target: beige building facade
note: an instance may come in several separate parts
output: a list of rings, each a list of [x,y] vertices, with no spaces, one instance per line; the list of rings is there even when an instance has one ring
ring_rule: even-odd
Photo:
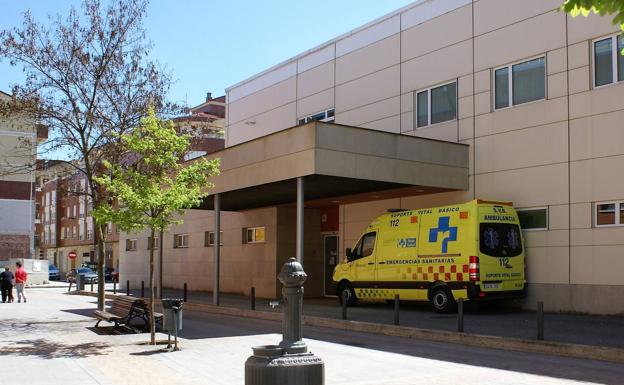
[[[13,258],[34,258],[36,241],[35,234],[35,164],[37,156],[37,146],[47,138],[47,128],[38,124],[27,117],[16,113],[10,113],[6,116],[0,117],[0,259],[7,260]],[[8,107],[10,111],[14,102],[13,96],[0,91],[0,103],[3,107]]]
[[[537,300],[544,300],[547,310],[615,314],[624,314],[624,242],[624,181],[618,177],[624,160],[624,62],[617,52],[624,47],[618,27],[611,24],[610,18],[596,16],[572,18],[559,10],[561,0],[532,0],[520,2],[508,0],[429,0],[414,3],[275,66],[227,89],[226,151],[232,152],[282,132],[297,132],[295,127],[315,120],[364,129],[392,134],[396,143],[413,137],[467,146],[466,183],[459,174],[443,174],[442,179],[458,183],[408,181],[411,188],[386,186],[353,194],[328,182],[321,210],[336,209],[338,218],[335,229],[338,259],[354,244],[371,219],[391,208],[420,208],[462,202],[477,198],[512,202],[522,215],[527,255],[528,296],[524,304],[531,309]],[[379,180],[399,166],[376,167],[384,162],[359,162],[369,153],[351,158],[325,157],[306,159],[302,151],[299,158],[293,156],[290,162],[270,164],[256,172],[267,177],[257,184],[270,183],[283,169],[321,160],[341,171],[354,162],[353,175]],[[247,217],[256,212],[240,211],[236,226],[224,216],[224,261],[230,247],[234,264],[238,239],[228,233],[243,235]],[[243,169],[257,163],[252,146],[249,152],[239,153]],[[230,179],[216,179],[217,189],[233,181],[238,180],[234,172]],[[221,286],[224,291],[244,292],[242,287]],[[196,226],[205,230],[212,220],[207,218]],[[210,256],[202,254],[202,263],[211,264]],[[413,152],[426,152],[425,147],[413,146]],[[344,154],[358,152],[346,147],[340,149]],[[254,266],[251,275],[264,270],[259,266]],[[449,147],[442,155],[461,150]],[[349,136],[342,132],[336,140]]]

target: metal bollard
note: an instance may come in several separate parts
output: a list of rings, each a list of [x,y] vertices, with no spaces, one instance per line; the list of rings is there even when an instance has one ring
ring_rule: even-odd
[[[113,280],[113,294],[116,294],[117,282],[117,280]]]
[[[255,292],[255,287],[251,287],[251,310],[255,310],[256,303]]]
[[[93,287],[94,283],[92,278],[91,281],[90,288],[92,293],[94,290],[94,285]]]
[[[183,299],[186,304],[187,300],[187,284],[185,281],[183,289]]]
[[[544,314],[543,303],[544,302],[540,301],[537,304],[537,340],[544,340]]]
[[[457,303],[458,307],[458,332],[463,333],[464,331],[464,300],[463,298],[459,298]]]
[[[130,285],[129,280],[127,280],[126,285],[126,295],[129,296],[130,294]]]
[[[144,281],[141,281],[141,297],[144,298],[145,296],[145,290]]]
[[[398,294],[396,294],[394,300],[394,325],[399,325],[400,298]]]
[[[347,320],[347,303],[348,293],[345,291],[344,291],[340,294],[342,294],[342,299],[341,303],[342,307],[342,318],[343,320]]]

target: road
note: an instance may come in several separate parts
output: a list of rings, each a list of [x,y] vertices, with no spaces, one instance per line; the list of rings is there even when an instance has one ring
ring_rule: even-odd
[[[345,332],[340,330],[305,327],[303,339],[330,342],[336,344],[370,350],[372,357],[375,351],[393,353],[404,357],[396,356],[396,364],[402,366],[401,360],[408,362],[413,358],[421,358],[482,368],[488,368],[570,380],[619,385],[624,384],[624,366],[605,362],[490,349],[454,344],[409,339],[356,332]],[[281,323],[270,321],[216,315],[212,314],[186,312],[184,316],[184,329],[181,336],[190,339],[216,338],[231,336],[240,336],[273,333],[281,333]],[[388,363],[387,369],[392,371],[392,361]],[[344,354],[349,354],[347,349]],[[414,376],[420,375],[415,372]]]
[[[0,366],[4,371],[2,385],[45,384],[79,385],[102,384],[183,384],[244,384],[243,368],[252,346],[279,343],[280,322],[185,312],[180,352],[160,353],[159,348],[146,345],[147,335],[111,335],[111,328],[93,328],[94,321],[90,316],[95,306],[95,298],[64,294],[62,289],[30,289],[28,303],[0,304]],[[372,385],[451,384],[473,385],[494,384],[550,384],[555,385],[584,383],[621,384],[624,377],[624,366],[605,362],[494,350],[443,343],[413,340],[362,333],[314,328],[305,328],[305,339],[311,351],[323,358],[326,368],[326,384]]]
[[[624,348],[624,316],[602,316],[575,314],[546,313],[545,318],[545,337],[547,341]],[[527,339],[535,339],[537,334],[537,321],[535,312],[521,311],[511,303],[482,304],[467,302],[465,308],[464,329],[468,333]],[[451,331],[457,331],[457,321],[456,314],[439,314],[432,311],[430,304],[423,302],[401,302],[400,322],[404,326],[428,329]],[[348,309],[348,317],[352,320],[384,324],[393,324],[393,304],[362,302]],[[339,319],[342,313],[336,298],[320,298],[304,300],[304,314],[314,316]],[[249,309],[249,298],[240,295],[222,294],[221,299],[222,306],[244,308]],[[188,296],[189,303],[212,303],[212,293],[189,291]],[[271,309],[267,299],[257,299],[255,309],[265,311],[281,311],[281,308]],[[183,294],[181,290],[166,290],[165,296],[182,298]],[[140,295],[140,291],[134,291],[134,295]]]

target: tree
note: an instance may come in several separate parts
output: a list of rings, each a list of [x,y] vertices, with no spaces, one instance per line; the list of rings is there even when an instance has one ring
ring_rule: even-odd
[[[562,9],[573,17],[577,17],[578,15],[582,15],[586,17],[591,13],[597,14],[602,16],[607,15],[614,15],[613,24],[619,24],[622,31],[624,31],[624,0],[566,0],[562,6]],[[624,55],[624,48],[621,53]]]
[[[105,7],[97,0],[83,0],[80,13],[73,7],[65,18],[58,16],[47,24],[37,23],[29,12],[25,12],[22,27],[0,32],[0,59],[8,60],[12,65],[21,65],[26,75],[25,83],[13,88],[13,98],[0,104],[0,113],[7,116],[19,114],[50,127],[50,139],[47,143],[47,151],[64,152],[66,159],[77,160],[71,163],[86,177],[86,187],[74,194],[88,196],[94,208],[110,203],[110,196],[97,184],[96,177],[101,174],[104,159],[114,164],[119,161],[118,142],[125,132],[139,124],[139,119],[146,114],[148,105],[154,106],[161,113],[177,113],[177,107],[165,101],[172,77],[148,59],[150,45],[147,41],[142,24],[149,0],[115,0]],[[93,219],[95,249],[98,262],[98,309],[104,308],[104,246],[107,236],[106,223]]]
[[[117,204],[103,205],[94,210],[94,216],[103,222],[112,221],[123,231],[134,232],[148,228],[152,240],[159,231],[166,231],[173,224],[178,224],[183,221],[179,218],[184,209],[198,206],[202,197],[206,196],[213,185],[207,182],[207,178],[219,173],[219,159],[209,161],[204,158],[183,164],[183,158],[189,149],[191,136],[185,134],[181,135],[176,131],[172,122],[160,120],[151,109],[137,128],[121,137],[126,161],[116,164],[104,161],[109,176],[96,177],[97,182],[114,196]],[[156,286],[154,276],[154,247],[150,247],[149,263],[150,307],[151,344],[155,344],[155,321],[153,316]]]

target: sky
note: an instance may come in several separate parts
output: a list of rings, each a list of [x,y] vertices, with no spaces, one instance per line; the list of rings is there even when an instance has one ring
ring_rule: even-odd
[[[219,2],[210,0],[151,0],[144,26],[154,46],[151,52],[151,58],[172,71],[174,82],[170,97],[173,101],[193,106],[204,102],[207,92],[212,92],[213,97],[223,95],[226,88],[278,63],[413,2],[408,0],[228,0]],[[21,26],[23,12],[29,8],[36,19],[47,22],[47,15],[65,14],[72,5],[79,7],[80,0],[0,0],[0,30]],[[20,68],[11,67],[7,61],[0,61],[0,90],[9,92],[12,84],[21,82],[24,78]]]

